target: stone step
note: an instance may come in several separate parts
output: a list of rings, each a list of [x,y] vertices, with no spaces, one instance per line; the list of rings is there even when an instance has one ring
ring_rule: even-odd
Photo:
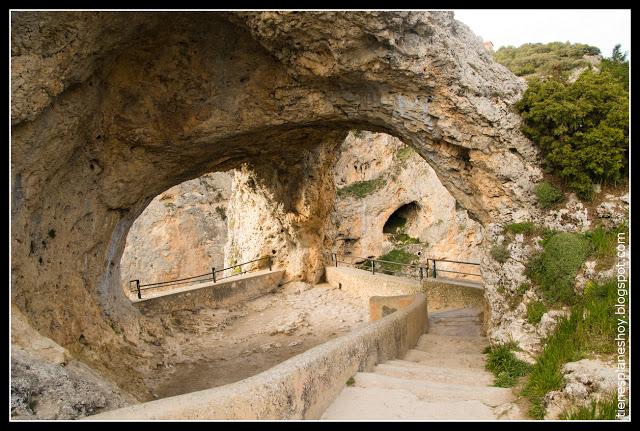
[[[463,309],[458,309],[436,312],[430,313],[429,316],[434,319],[447,318],[469,318],[482,319],[483,315],[483,310],[476,308],[461,308]]]
[[[383,374],[388,376],[409,379],[416,379],[445,384],[459,384],[471,386],[489,386],[493,385],[494,377],[491,373],[485,370],[469,369],[457,369],[453,370],[449,368],[433,367],[414,362],[398,360],[394,360],[375,366],[374,373]]]
[[[440,401],[432,402],[420,400],[417,396],[406,390],[377,388],[345,387],[342,391],[321,417],[322,420],[489,420],[496,419],[493,408],[477,400],[463,401]]]
[[[382,374],[374,373],[356,373],[354,377],[355,382],[354,387],[393,389],[400,389],[408,391],[417,396],[420,400],[427,401],[463,401],[478,400],[490,406],[494,407],[514,400],[515,396],[510,389],[494,387],[482,387],[462,384],[442,383],[438,383],[420,379],[409,379],[394,377]]]
[[[485,355],[478,353],[434,353],[411,349],[407,353],[403,359],[407,361],[419,362],[419,363],[435,367],[452,368],[467,368],[484,369],[486,360]]]
[[[489,345],[489,340],[485,337],[473,337],[457,336],[441,335],[428,333],[421,336],[415,348],[415,349],[427,352],[442,353],[482,353],[485,347]]]
[[[468,324],[464,325],[454,325],[430,324],[428,333],[436,335],[461,336],[470,337],[479,337],[483,336],[482,330],[480,325],[472,325]]]

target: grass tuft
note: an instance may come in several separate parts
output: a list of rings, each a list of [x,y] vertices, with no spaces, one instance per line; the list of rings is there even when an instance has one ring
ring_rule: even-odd
[[[519,349],[515,343],[494,345],[487,348],[484,352],[488,355],[487,358],[486,368],[495,375],[494,386],[501,387],[513,387],[517,382],[518,378],[526,375],[530,368],[529,364],[516,358],[513,351]]]
[[[543,302],[539,301],[533,301],[528,304],[527,309],[527,321],[532,324],[536,325],[540,323],[542,316],[547,312],[547,308]]]
[[[550,208],[555,204],[561,201],[564,197],[563,192],[559,189],[547,182],[542,182],[535,187],[535,191],[538,202],[541,208]]]
[[[510,257],[510,253],[506,245],[495,245],[491,248],[490,252],[491,256],[498,262],[501,263],[505,263]]]

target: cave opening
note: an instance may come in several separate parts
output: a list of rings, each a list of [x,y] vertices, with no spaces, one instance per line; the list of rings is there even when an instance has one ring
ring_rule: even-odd
[[[414,201],[401,206],[390,215],[383,227],[383,233],[394,234],[403,231],[415,221],[420,208],[418,204]]]

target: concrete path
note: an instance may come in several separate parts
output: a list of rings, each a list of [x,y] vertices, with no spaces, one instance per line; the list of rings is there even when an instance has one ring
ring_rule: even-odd
[[[429,332],[421,337],[415,347],[408,352],[402,360],[392,360],[376,366],[373,372],[360,372],[355,374],[353,385],[347,385],[322,416],[322,420],[476,420],[521,419],[523,415],[515,402],[515,396],[509,388],[492,387],[493,375],[485,369],[486,354],[481,353],[489,342],[481,333],[481,311],[476,309],[460,309],[431,314]]]

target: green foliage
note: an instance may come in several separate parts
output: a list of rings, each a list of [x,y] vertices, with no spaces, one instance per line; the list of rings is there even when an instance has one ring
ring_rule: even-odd
[[[501,387],[511,387],[515,385],[519,377],[526,375],[530,368],[529,364],[516,358],[512,351],[518,348],[514,343],[509,343],[505,344],[492,346],[484,350],[487,355],[487,359],[486,368],[495,375],[494,386]]]
[[[591,246],[588,240],[582,235],[574,233],[558,233],[543,241],[543,252],[530,260],[525,274],[540,287],[545,300],[551,303],[572,304],[576,298],[574,287],[577,272],[584,262],[591,251]]]
[[[361,181],[353,183],[348,186],[341,188],[337,190],[337,194],[340,198],[351,196],[351,197],[362,198],[376,191],[384,186],[386,182],[383,177],[379,177],[372,180],[365,181]]]
[[[570,408],[564,411],[559,415],[559,419],[564,420],[615,420],[618,412],[617,403],[618,400],[617,393],[614,392],[600,401],[592,400],[591,404]]]
[[[405,233],[397,233],[392,235],[392,241],[397,244],[401,245],[420,244],[420,240],[416,238],[414,238]]]
[[[517,76],[525,76],[535,74],[545,76],[563,77],[569,71],[578,67],[588,66],[589,64],[583,57],[587,55],[600,55],[600,50],[595,47],[583,44],[575,44],[558,42],[546,43],[529,43],[517,47],[509,46],[498,49],[494,54],[495,60],[509,69]]]
[[[569,83],[556,79],[546,80],[532,79],[523,97],[515,106],[523,118],[522,132],[541,147],[546,168],[564,180],[579,196],[589,199],[593,193],[593,184],[616,183],[624,179],[628,170],[627,156],[629,144],[628,128],[629,122],[628,62],[620,59],[619,53],[616,58],[603,61],[600,72],[588,71],[581,74],[574,83]]]
[[[547,182],[543,182],[535,186],[535,191],[538,202],[541,208],[549,208],[558,202],[562,200],[564,196],[562,191]]]
[[[561,369],[565,363],[575,361],[592,354],[608,354],[614,352],[616,348],[617,317],[623,317],[612,313],[611,306],[617,297],[617,283],[615,278],[598,284],[592,284],[588,286],[582,299],[573,308],[569,317],[560,320],[554,333],[545,340],[543,351],[537,359],[529,374],[521,393],[528,398],[531,403],[529,414],[536,419],[543,419],[545,412],[543,398],[549,391],[561,389],[565,384]]]
[[[519,223],[514,223],[508,224],[504,226],[505,231],[515,234],[519,234],[530,235],[534,233],[536,229],[535,223],[531,222],[523,222]]]
[[[498,262],[501,263],[505,263],[510,257],[510,253],[506,245],[495,245],[491,248],[490,252],[491,256]]]
[[[547,310],[547,308],[543,302],[539,301],[533,301],[528,304],[527,309],[527,321],[532,324],[536,325],[540,322],[542,317]]]
[[[355,385],[355,380],[353,376],[349,378],[346,383],[347,386],[351,387]]]
[[[405,268],[404,266],[398,264],[410,264],[418,260],[418,256],[412,253],[410,253],[402,249],[394,249],[383,255],[377,259],[387,261],[389,262],[384,262],[376,263],[377,266],[380,266],[379,270],[382,272],[402,272]],[[397,264],[391,262],[397,262]]]

